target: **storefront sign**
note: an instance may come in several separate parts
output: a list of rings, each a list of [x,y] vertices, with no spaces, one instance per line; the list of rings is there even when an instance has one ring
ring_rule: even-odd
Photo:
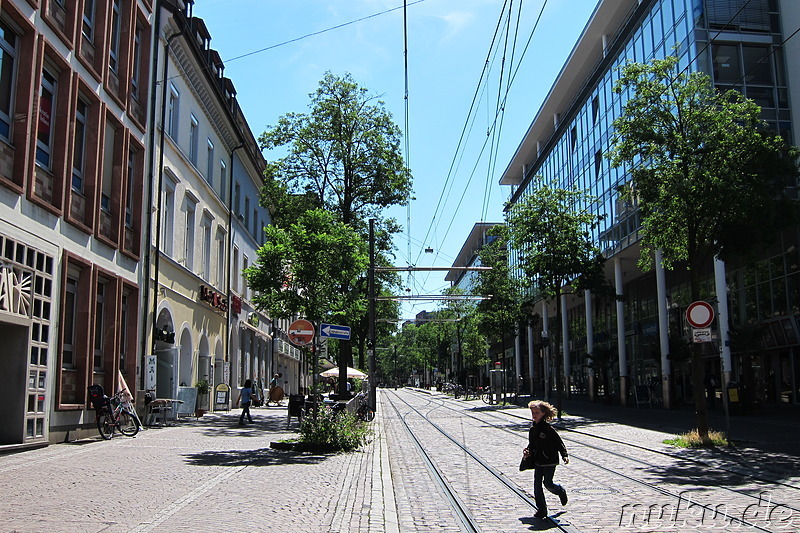
[[[221,311],[227,311],[228,307],[228,303],[224,296],[217,292],[201,284],[200,289],[200,300],[204,301],[213,307]]]
[[[156,379],[157,359],[157,355],[147,355],[145,365],[145,390],[156,390]]]
[[[248,318],[247,320],[250,325],[257,328],[260,324],[260,320],[258,314],[254,312],[250,312],[249,314],[248,312]]]
[[[230,298],[231,306],[231,310],[234,314],[238,316],[241,312],[241,307],[242,303],[241,298],[235,295],[231,295]]]

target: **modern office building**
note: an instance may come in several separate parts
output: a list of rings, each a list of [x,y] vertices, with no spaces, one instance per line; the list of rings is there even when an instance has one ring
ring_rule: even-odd
[[[642,272],[638,267],[640,222],[635,207],[621,200],[616,190],[629,180],[622,168],[612,169],[603,154],[609,151],[613,120],[621,114],[625,96],[612,91],[622,65],[629,61],[644,62],[676,54],[681,68],[709,73],[719,90],[736,89],[762,107],[762,119],[796,145],[797,114],[800,104],[800,70],[792,59],[799,45],[794,37],[800,23],[800,4],[790,0],[601,0],[499,181],[513,187],[510,202],[537,191],[530,185],[535,174],[564,187],[586,190],[600,200],[591,209],[606,216],[601,229],[592,236],[608,261],[607,274],[619,296],[605,299],[588,293],[563,296],[562,303],[565,310],[562,356],[570,394],[609,394],[624,404],[634,400],[635,387],[650,384],[666,405],[692,401],[690,363],[679,359],[675,346],[686,343],[692,333],[683,316],[689,302],[688,275],[679,269]],[[778,245],[758,261],[726,264],[726,275],[710,261],[703,272],[703,298],[713,303],[724,299],[730,314],[729,327],[750,331],[750,342],[732,342],[726,326],[712,325],[712,342],[704,343],[704,372],[721,377],[720,353],[731,361],[727,377],[739,382],[749,401],[756,403],[796,402],[800,386],[800,244],[797,228],[788,228],[780,237]],[[532,336],[538,355],[533,365],[522,364],[526,376],[552,377],[552,365],[542,366],[540,332]],[[542,330],[554,327],[554,303],[540,302],[538,313],[544,318]],[[592,365],[587,353],[596,356]]]
[[[136,382],[139,315],[141,242],[143,233],[142,194],[144,188],[152,8],[149,1],[122,0],[65,2],[60,0],[18,1],[0,3],[0,268],[0,398],[0,445],[35,445],[78,437],[85,427],[94,427],[94,413],[87,409],[87,386],[96,383],[113,392],[120,373],[129,381]]]

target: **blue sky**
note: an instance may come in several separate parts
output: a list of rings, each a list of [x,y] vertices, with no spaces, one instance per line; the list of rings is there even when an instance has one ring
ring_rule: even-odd
[[[414,199],[409,208],[394,208],[389,213],[407,229],[397,239],[396,266],[451,266],[474,222],[502,220],[502,206],[511,191],[497,183],[597,4],[597,0],[462,0],[407,0],[408,128],[406,122],[403,0],[196,0],[194,15],[204,18],[212,37],[211,46],[219,52],[225,64],[225,75],[233,80],[240,104],[256,137],[287,112],[308,112],[309,97],[327,70],[338,76],[348,71],[359,85],[378,95],[408,139],[407,159],[414,179]],[[448,285],[442,272],[418,272],[402,278],[413,294],[438,294]],[[417,301],[403,305],[403,318],[412,318],[418,311],[436,309],[435,302]],[[504,111],[498,114],[498,100],[505,100]],[[265,157],[272,160],[281,154],[266,153]],[[510,32],[508,16],[511,5]]]

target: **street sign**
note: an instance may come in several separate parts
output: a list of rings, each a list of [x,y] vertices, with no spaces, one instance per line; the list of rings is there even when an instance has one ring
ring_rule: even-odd
[[[686,319],[692,327],[700,329],[710,326],[714,319],[714,312],[712,306],[706,302],[702,301],[698,301],[690,304],[686,311]]]
[[[293,322],[290,326],[288,332],[289,341],[298,346],[305,346],[313,340],[315,332],[313,325],[307,320],[301,319]]]
[[[697,343],[712,342],[712,334],[710,328],[693,328],[692,332],[693,342]]]
[[[326,324],[322,323],[320,326],[320,338],[331,338],[345,340],[349,340],[351,335],[351,328],[347,326]]]

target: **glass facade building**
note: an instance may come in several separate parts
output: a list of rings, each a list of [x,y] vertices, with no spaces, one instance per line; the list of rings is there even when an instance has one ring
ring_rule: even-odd
[[[735,89],[762,106],[762,119],[794,144],[790,91],[791,65],[787,65],[785,45],[796,29],[789,25],[800,5],[778,0],[601,0],[500,181],[513,187],[511,203],[536,192],[533,176],[539,175],[557,186],[585,190],[598,200],[587,209],[606,217],[591,237],[608,260],[610,281],[618,275],[617,293],[622,295],[622,305],[594,297],[588,313],[584,295],[573,295],[565,300],[568,320],[565,361],[571,392],[613,393],[624,403],[633,400],[635,385],[656,384],[654,395],[670,395],[676,402],[691,401],[688,363],[680,362],[679,345],[692,334],[682,315],[690,302],[688,277],[680,271],[665,272],[667,301],[660,322],[656,272],[641,272],[636,265],[640,224],[636,207],[622,200],[617,190],[629,180],[624,166],[613,170],[607,157],[613,133],[613,121],[621,115],[629,94],[612,91],[622,68],[628,62],[643,63],[675,54],[682,69],[707,72],[721,91]],[[760,262],[727,265],[727,288],[731,327],[747,328],[753,339],[746,348],[742,342],[733,354],[733,378],[745,384],[753,402],[796,402],[800,376],[800,320],[800,285],[797,229],[787,229],[774,251]],[[720,336],[715,332],[713,342],[706,344],[706,372],[719,375]],[[611,353],[605,375],[590,364],[587,353]],[[713,263],[704,274],[703,298],[715,300]],[[666,323],[672,348],[667,349],[658,334]],[[544,371],[540,357],[532,371],[535,376]],[[665,351],[673,353],[668,362]]]

